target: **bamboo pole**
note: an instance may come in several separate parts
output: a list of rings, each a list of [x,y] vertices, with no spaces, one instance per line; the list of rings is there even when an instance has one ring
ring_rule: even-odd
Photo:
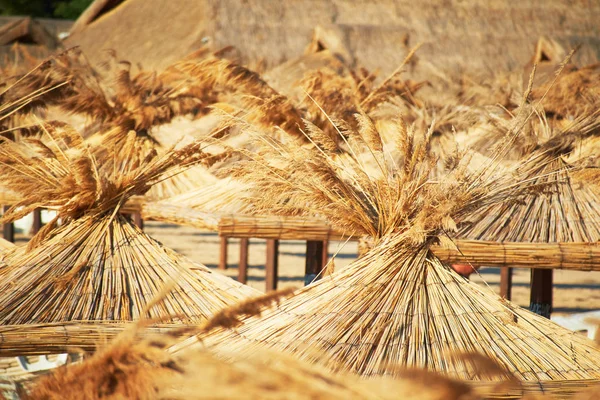
[[[543,269],[561,269],[595,271],[600,271],[600,244],[596,243],[529,243],[481,241],[467,240],[457,240],[455,242],[458,248],[446,248],[439,246],[432,246],[431,251],[444,262],[451,263],[469,262],[474,265],[482,266],[515,267]]]
[[[76,353],[81,351],[94,352],[105,342],[109,341],[126,329],[131,329],[134,323],[121,323],[106,321],[97,321],[89,322],[76,321],[59,324],[32,324],[0,326],[0,357],[10,357],[22,355],[30,356],[35,355],[56,354],[68,352]],[[162,324],[145,327],[137,333],[140,339],[154,336],[158,334],[180,329],[187,326],[192,328],[197,325],[180,324]]]
[[[314,241],[333,240],[345,240],[349,236],[340,232],[336,232],[323,221],[299,218],[289,217],[257,216],[247,216],[237,215],[235,216],[223,216],[219,219],[218,228],[220,234],[230,237],[243,238],[241,237],[286,240],[310,240]]]
[[[238,282],[246,284],[247,283],[248,269],[248,258],[249,238],[241,238],[240,241],[240,257],[238,271]]]
[[[600,271],[600,244],[589,242],[567,243],[548,243],[504,242],[469,240],[455,240],[456,248],[447,248],[439,246],[432,246],[431,251],[442,260],[449,263],[469,263],[480,266],[514,267],[550,269],[568,269],[575,270]],[[338,232],[326,226],[325,222],[303,220],[298,218],[282,217],[244,216],[228,216],[220,219],[219,226],[219,233],[228,237],[243,238],[254,238],[288,240],[303,240],[314,241],[347,239],[349,235],[342,232]]]

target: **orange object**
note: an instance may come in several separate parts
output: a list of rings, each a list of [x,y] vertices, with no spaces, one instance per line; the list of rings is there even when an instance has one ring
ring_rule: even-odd
[[[453,264],[451,265],[452,269],[460,275],[465,277],[469,277],[471,273],[472,273],[480,268],[477,266],[473,266],[469,264],[463,264],[457,263],[459,264]]]

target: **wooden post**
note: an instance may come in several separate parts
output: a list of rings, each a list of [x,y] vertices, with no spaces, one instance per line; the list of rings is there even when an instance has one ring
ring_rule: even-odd
[[[14,243],[15,241],[14,228],[14,224],[12,223],[7,223],[3,225],[3,238],[8,241]],[[3,213],[6,213],[10,208],[10,206],[3,206]]]
[[[248,258],[249,238],[242,238],[240,241],[240,257],[238,271],[238,282],[247,283],[248,271]]]
[[[143,231],[144,229],[144,222],[142,217],[141,212],[136,212],[132,214],[132,220],[135,225]]]
[[[267,251],[266,250],[267,256],[265,267],[266,271],[266,291],[271,291],[277,289],[278,274],[278,252],[279,240],[273,239],[267,239],[266,245]]]
[[[328,254],[329,252],[329,242],[328,240],[324,240],[323,242],[322,263],[323,268],[325,268],[329,260]]]
[[[508,300],[511,300],[512,290],[512,283],[513,269],[509,267],[502,267],[500,270],[500,296]]]
[[[228,243],[228,238],[224,236],[220,236],[220,255],[219,260],[218,269],[222,270],[226,270],[227,268]]]
[[[38,208],[33,211],[33,221],[31,230],[31,234],[33,235],[37,234],[42,227],[41,210],[42,209]]]
[[[553,270],[549,269],[531,269],[531,278],[530,311],[545,317],[549,318],[552,311],[552,301],[553,279]]]
[[[305,275],[305,286],[309,284],[316,279],[318,279],[321,277],[321,273],[326,263],[324,263],[324,241],[307,241],[306,244]]]

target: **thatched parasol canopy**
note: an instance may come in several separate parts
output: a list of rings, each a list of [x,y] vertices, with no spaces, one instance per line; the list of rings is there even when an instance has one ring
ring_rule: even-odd
[[[600,352],[591,341],[504,300],[490,289],[471,283],[439,260],[431,251],[433,245],[455,246],[447,236],[475,211],[483,207],[516,202],[529,195],[553,189],[533,176],[524,181],[517,172],[488,166],[469,173],[468,160],[457,154],[446,175],[434,176],[436,158],[428,152],[431,131],[418,141],[413,131],[398,120],[395,145],[404,157],[394,161],[382,145],[381,136],[368,117],[358,114],[359,132],[347,131],[348,157],[334,158],[327,147],[301,148],[272,141],[238,168],[239,176],[254,183],[254,194],[247,195],[257,209],[285,215],[314,215],[327,219],[335,229],[371,237],[372,247],[363,256],[348,266],[300,290],[294,297],[264,311],[262,317],[250,317],[234,330],[222,331],[203,339],[203,343],[250,353],[265,344],[314,361],[320,360],[334,370],[352,371],[365,376],[395,374],[399,367],[425,368],[463,379],[483,379],[465,356],[465,352],[482,354],[494,360],[519,379],[529,381],[600,379],[600,367],[597,362]],[[362,148],[370,151],[377,167],[373,171],[365,169],[359,155]],[[311,134],[317,144],[327,139],[314,130]],[[190,338],[178,349],[199,343],[197,338]],[[550,164],[543,175],[558,174]]]
[[[530,153],[523,156],[520,167],[514,172],[518,179],[530,181],[545,188],[542,192],[529,194],[517,202],[490,204],[477,210],[459,226],[456,237],[478,240],[490,240],[502,242],[538,242],[549,243],[582,242],[594,243],[600,241],[600,193],[595,185],[588,185],[581,181],[573,179],[572,172],[580,169],[567,162],[567,156],[579,147],[582,139],[596,136],[598,131],[597,112],[584,119],[571,124],[570,130],[558,133],[535,147]],[[573,164],[585,164],[586,154],[582,153],[577,160],[571,157]]]
[[[216,343],[234,352],[251,353],[256,346],[267,344],[274,348],[293,352],[301,357],[315,361],[315,349],[324,352],[326,365],[335,370],[346,370],[369,376],[392,374],[397,366],[425,368],[463,379],[478,379],[477,369],[460,355],[466,353],[479,353],[496,360],[519,379],[536,381],[582,379],[600,379],[600,369],[597,364],[600,352],[591,341],[548,320],[503,300],[491,291],[461,277],[431,254],[427,246],[409,247],[398,237],[382,243],[348,267],[301,290],[292,298],[265,312],[263,317],[250,319],[234,331],[224,332],[204,340],[208,344]]]
[[[146,235],[118,212],[130,196],[144,194],[155,182],[182,168],[202,161],[206,156],[200,143],[196,142],[158,157],[151,151],[145,157],[116,160],[114,164],[98,165],[92,151],[77,133],[62,125],[46,125],[47,135],[41,139],[28,139],[17,142],[6,140],[0,141],[0,161],[5,166],[0,173],[6,185],[21,194],[21,200],[3,216],[2,222],[16,219],[36,206],[57,209],[57,218],[42,229],[32,240],[27,248],[20,248],[4,256],[0,268],[1,284],[0,305],[0,332],[11,332],[18,326],[21,337],[0,335],[0,354],[11,351],[23,335],[34,335],[45,326],[57,328],[56,341],[48,340],[28,352],[65,351],[72,347],[95,344],[102,336],[102,330],[87,334],[83,328],[81,337],[61,336],[60,324],[124,323],[145,318],[164,324],[191,323],[205,319],[225,306],[255,293],[252,289],[216,273],[177,254]],[[129,144],[135,148],[137,142],[130,139]],[[104,330],[107,336],[115,334],[110,330]],[[132,147],[131,154],[140,154]]]

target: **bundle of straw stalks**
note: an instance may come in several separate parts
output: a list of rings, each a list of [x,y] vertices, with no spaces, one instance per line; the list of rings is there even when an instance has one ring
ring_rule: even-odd
[[[229,178],[219,179],[212,175],[206,180],[206,184],[197,187],[172,196],[166,196],[157,201],[149,201],[142,206],[142,216],[147,220],[153,220],[192,226],[199,229],[211,231],[218,231],[219,221],[222,215],[245,213],[251,213],[251,206],[239,198],[238,193],[244,189],[243,185]]]
[[[581,138],[597,134],[598,130],[597,111],[585,119],[574,123],[568,130],[552,136],[523,157],[521,165],[515,172],[519,179],[531,181],[546,188],[542,193],[525,196],[518,202],[489,205],[474,212],[459,229],[458,237],[480,240],[491,240],[511,242],[533,242],[554,243],[577,242],[597,242],[600,238],[600,193],[595,186],[573,181],[572,172],[581,169],[567,163],[565,157],[577,147],[577,143]],[[574,164],[581,163],[581,160],[573,160]]]
[[[492,359],[521,381],[539,381],[600,379],[600,369],[596,361],[600,353],[591,341],[498,297],[490,288],[482,288],[459,276],[431,252],[432,245],[454,246],[448,235],[478,209],[517,202],[524,197],[552,189],[532,176],[524,180],[515,170],[505,171],[493,163],[471,174],[466,166],[468,160],[460,152],[447,160],[447,175],[433,178],[437,159],[428,151],[432,129],[420,138],[401,120],[397,121],[397,135],[394,144],[403,156],[399,159],[392,158],[384,147],[380,133],[367,115],[356,114],[357,131],[347,130],[338,134],[348,150],[343,157],[336,157],[337,143],[315,126],[307,135],[316,144],[312,147],[262,138],[265,145],[259,152],[243,152],[247,158],[232,168],[232,173],[253,186],[246,199],[259,211],[291,216],[314,216],[327,220],[334,229],[355,236],[367,237],[373,246],[369,251],[342,271],[338,271],[300,290],[294,297],[264,311],[263,316],[247,318],[241,326],[201,338],[200,342],[252,355],[261,344],[290,352],[314,362],[315,351],[323,355],[320,360],[333,370],[357,373],[364,376],[393,375],[395,366],[423,368],[466,380],[481,379],[474,365],[455,355],[462,353],[482,354]],[[370,154],[375,168],[367,170],[359,154]],[[199,345],[199,337],[190,337],[178,350]],[[547,176],[553,167],[542,164]]]
[[[361,381],[348,374],[334,374],[321,367],[303,362],[291,356],[266,349],[251,357],[240,357],[231,352],[233,363],[216,357],[207,349],[198,349],[182,354],[174,355],[167,352],[167,348],[178,340],[176,333],[157,335],[142,339],[146,333],[143,325],[138,324],[118,336],[114,341],[81,364],[67,366],[38,381],[24,398],[47,399],[64,399],[85,397],[91,399],[129,398],[134,399],[184,399],[229,398],[274,399],[280,398],[301,399],[384,399],[401,397],[411,399],[479,399],[477,392],[463,383],[423,371],[404,370],[397,379],[376,379]],[[203,335],[215,329],[238,324],[242,316],[255,315],[265,305],[286,294],[278,292],[251,299],[223,310],[210,320],[202,325],[185,330]]]
[[[493,360],[474,354],[456,354],[455,358],[461,358],[475,364],[479,374],[486,377],[497,377],[499,381],[461,382],[427,370],[396,368],[396,377],[376,377],[361,379],[354,375],[345,373],[334,373],[314,363],[307,363],[287,354],[265,348],[249,357],[241,356],[235,352],[227,352],[228,361],[216,357],[209,346],[174,355],[166,350],[175,343],[180,335],[194,333],[202,337],[216,329],[238,326],[242,318],[260,314],[264,306],[290,295],[288,290],[252,298],[223,310],[201,325],[161,334],[151,334],[142,322],[123,332],[110,343],[80,364],[67,365],[32,383],[24,399],[68,399],[72,398],[105,399],[121,398],[142,399],[182,399],[229,398],[276,399],[280,398],[301,399],[396,399],[440,399],[473,400],[483,398],[493,399],[542,398],[541,391],[546,390],[558,396],[552,398],[585,398],[595,392],[584,392],[577,396],[572,396],[593,385],[590,381],[576,381],[559,384],[548,382],[543,385],[519,382]]]
[[[70,349],[72,343],[93,343],[99,339],[102,329],[89,334],[82,330],[84,337],[76,339],[63,334],[62,323],[75,322],[85,324],[134,321],[143,317],[159,323],[177,324],[201,321],[226,305],[256,292],[228,278],[212,273],[208,268],[190,261],[163,246],[143,233],[119,212],[129,197],[145,194],[154,183],[187,166],[197,164],[210,157],[204,150],[200,141],[158,157],[152,150],[142,159],[133,156],[130,160],[115,158],[114,163],[99,164],[92,150],[77,132],[64,124],[43,125],[47,134],[41,139],[27,139],[16,142],[4,139],[0,144],[1,178],[5,185],[21,195],[21,200],[5,213],[0,223],[18,219],[39,207],[55,209],[58,215],[34,237],[27,246],[4,255],[1,266],[0,331],[8,333],[0,341],[0,353],[12,353],[25,334],[35,336],[42,324],[55,333],[54,338],[22,352],[35,353]],[[160,306],[150,301],[166,287],[172,287]],[[132,154],[137,154],[136,140],[127,140]],[[9,335],[19,325],[18,336]]]

